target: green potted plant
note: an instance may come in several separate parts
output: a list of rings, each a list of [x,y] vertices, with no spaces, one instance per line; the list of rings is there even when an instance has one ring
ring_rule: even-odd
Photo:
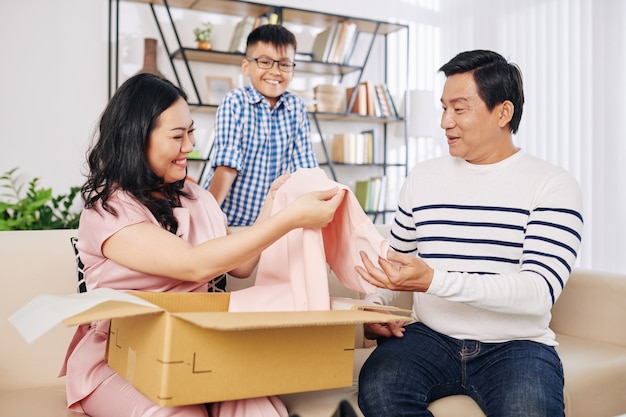
[[[26,189],[24,191],[24,184],[19,182],[16,173],[18,169],[17,167],[6,172],[0,176],[0,231],[27,230],[75,229],[78,225],[80,216],[80,209],[75,208],[75,200],[79,195],[80,187],[71,187],[68,194],[53,195],[52,189],[39,186],[39,178],[34,178],[29,181]]]
[[[203,49],[208,50],[212,49],[211,36],[212,31],[213,27],[210,22],[203,22],[202,27],[198,27],[193,30],[197,44],[198,49]]]

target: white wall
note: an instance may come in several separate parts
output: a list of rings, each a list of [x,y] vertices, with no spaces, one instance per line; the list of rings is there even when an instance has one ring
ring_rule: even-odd
[[[107,0],[61,0],[57,1],[35,0],[30,2],[8,1],[0,2],[0,41],[2,57],[0,73],[0,169],[2,173],[17,166],[25,178],[40,177],[43,185],[51,187],[58,193],[66,193],[71,185],[79,185],[83,180],[81,174],[86,146],[96,121],[107,100]]]

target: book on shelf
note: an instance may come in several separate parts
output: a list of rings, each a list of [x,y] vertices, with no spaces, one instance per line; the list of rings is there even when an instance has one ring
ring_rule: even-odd
[[[356,97],[350,112],[365,116],[388,117],[394,117],[394,109],[388,100],[384,85],[376,85],[371,81],[364,81],[359,83],[358,87],[352,87],[346,88],[346,102],[348,106],[355,88],[357,88]]]
[[[313,60],[316,61],[326,62],[328,58],[331,48],[334,42],[334,37],[338,26],[333,24],[329,26],[317,35],[314,41],[312,52]]]
[[[380,104],[382,117],[394,117],[394,115],[389,102],[386,95],[385,89],[383,85],[376,85],[375,87],[376,95],[377,99]]]
[[[268,20],[264,23],[261,24],[270,24],[274,25],[278,24],[278,20],[279,16],[278,13],[274,12],[270,12],[263,16],[264,17]]]
[[[370,164],[375,163],[375,159],[380,150],[373,130],[359,133],[338,133],[333,136],[333,140],[331,148],[331,158],[334,163],[354,164]]]
[[[368,198],[370,191],[370,185],[371,187],[370,181],[364,180],[366,181],[356,181],[354,194],[357,200],[364,211],[367,211]]]
[[[382,141],[378,140],[375,130],[367,130],[362,132],[361,132],[368,147],[368,156],[367,161],[371,164],[377,164],[381,163],[383,159],[382,156],[384,152],[383,145]]]
[[[343,98],[344,91],[342,87],[326,84],[319,84],[314,89],[314,96],[316,105],[316,109],[318,112],[341,113],[344,111]]]
[[[255,26],[261,24],[261,19],[253,16],[245,16],[235,27],[229,48],[229,52],[245,53],[245,50],[248,36]]]
[[[353,87],[348,87],[346,90],[346,106],[350,106],[349,105],[352,99],[352,95],[356,93],[356,97],[354,99],[353,104],[349,112],[358,114],[364,116],[368,114],[368,104],[367,89],[365,83],[361,83],[357,86]]]
[[[312,49],[313,60],[318,61],[339,64],[347,64],[351,57],[355,47],[359,31],[356,24],[348,21],[341,21],[332,24],[315,36]]]
[[[374,177],[370,179],[356,181],[355,186],[355,195],[363,210],[367,212],[383,211],[385,206],[384,202],[385,198],[386,180],[386,176],[381,176],[379,177]]]
[[[391,117],[398,117],[398,112],[394,102],[387,85],[383,83],[382,87],[385,93],[386,101],[388,102],[390,109],[391,113]]]
[[[367,111],[367,115],[377,116],[378,117],[382,117],[381,110],[381,106],[377,97],[374,83],[370,81],[364,81],[363,83],[366,89]]]
[[[278,14],[274,12],[270,12],[261,16],[245,16],[235,27],[228,52],[234,52],[245,53],[248,35],[259,26],[267,24],[278,24]]]
[[[354,29],[354,31],[348,44],[347,47],[346,51],[344,53],[343,61],[343,65],[349,65],[349,63],[352,57],[354,51],[356,47],[357,39],[358,41],[359,30],[357,26],[355,24]]]
[[[349,48],[353,43],[353,39],[355,36],[357,28],[356,24],[348,21],[341,21],[339,24],[332,56],[329,57],[328,61],[332,63],[343,64],[346,62],[346,58],[349,52]]]

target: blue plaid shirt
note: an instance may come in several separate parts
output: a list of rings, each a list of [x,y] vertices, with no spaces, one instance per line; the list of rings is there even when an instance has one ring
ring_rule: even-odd
[[[207,190],[213,177],[215,166],[227,166],[238,170],[238,175],[222,205],[230,226],[243,226],[250,225],[256,220],[266,195],[273,181],[281,174],[295,172],[298,168],[312,168],[318,165],[310,140],[311,130],[309,118],[303,101],[296,95],[286,92],[281,96],[273,109],[259,92],[251,86],[231,90],[218,107],[214,132],[215,142],[210,171],[203,185]]]

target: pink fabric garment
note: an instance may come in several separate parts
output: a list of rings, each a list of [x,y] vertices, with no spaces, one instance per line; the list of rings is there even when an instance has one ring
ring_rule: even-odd
[[[195,405],[175,407],[157,407],[111,368],[105,362],[105,353],[110,321],[106,320],[79,326],[68,348],[67,355],[60,374],[66,376],[66,389],[69,409],[85,413],[81,402],[86,398],[85,407],[89,408],[89,415],[96,417],[202,417],[207,415],[204,405]],[[86,209],[82,212],[78,234],[78,249],[85,266],[85,278],[88,289],[104,287],[122,290],[165,292],[207,292],[207,283],[198,283],[147,274],[124,267],[105,257],[101,250],[103,242],[122,228],[135,224],[145,222],[158,225],[157,221],[147,208],[123,191],[116,191],[108,203],[117,211],[117,217],[103,210]],[[182,207],[173,209],[179,224],[177,236],[195,246],[211,239],[227,235],[226,218],[211,193],[190,182],[186,182],[184,190],[191,196],[180,199]],[[285,406],[275,397],[265,397],[211,404],[212,417],[284,417],[288,415]]]
[[[261,255],[254,286],[231,293],[229,311],[273,311],[330,310],[330,297],[327,276],[327,263],[346,287],[362,293],[372,293],[377,289],[361,278],[354,269],[356,265],[361,265],[359,251],[365,251],[372,260],[379,256],[386,257],[388,246],[387,240],[379,234],[372,222],[362,209],[353,193],[346,186],[328,179],[324,171],[320,168],[302,169],[297,170],[276,193],[273,208],[273,214],[286,206],[305,193],[316,190],[330,189],[336,186],[348,190],[331,223],[323,229],[294,229],[265,250]]]

